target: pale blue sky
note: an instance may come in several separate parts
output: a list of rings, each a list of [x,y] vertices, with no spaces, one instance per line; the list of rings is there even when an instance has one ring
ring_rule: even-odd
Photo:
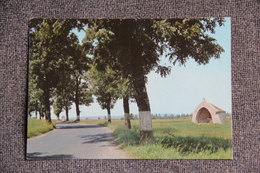
[[[194,110],[203,99],[204,96],[208,101],[226,111],[231,113],[231,39],[231,22],[230,18],[226,18],[225,26],[216,28],[216,33],[212,36],[217,39],[217,41],[225,50],[220,59],[211,59],[208,65],[197,65],[192,59],[187,62],[185,67],[176,65],[172,67],[171,74],[164,78],[159,75],[152,72],[148,75],[148,79],[147,88],[150,101],[151,111],[154,114],[158,113],[163,114],[167,113],[170,114],[192,113]],[[99,116],[102,118],[107,114],[106,110],[102,110],[96,101],[88,107],[84,106],[80,106],[81,113],[81,117],[94,116]],[[124,116],[122,100],[118,100],[115,106],[111,111],[112,116]],[[136,103],[130,103],[130,112],[134,114],[138,114],[138,108]],[[73,105],[69,113],[72,120],[75,116],[75,106]],[[78,34],[80,41],[84,36],[84,31]],[[163,57],[161,57],[163,64],[169,62]],[[56,119],[56,116],[52,114],[52,118]],[[66,115],[62,111],[61,116]]]

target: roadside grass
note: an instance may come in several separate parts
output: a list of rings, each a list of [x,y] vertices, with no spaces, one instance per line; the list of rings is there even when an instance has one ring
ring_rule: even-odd
[[[221,149],[217,152],[212,154],[208,151],[204,151],[197,153],[189,152],[191,153],[181,154],[177,149],[173,148],[165,148],[159,145],[157,145],[151,144],[153,145],[145,145],[130,146],[123,148],[123,150],[130,154],[133,158],[142,159],[232,159],[232,150],[230,147],[229,149],[225,151]]]
[[[84,120],[80,123],[95,124],[109,127],[115,133],[117,142],[118,142],[120,147],[130,155],[135,158],[142,159],[232,159],[232,137],[231,120],[229,120],[225,123],[221,124],[195,124],[191,122],[191,117],[182,117],[184,118],[166,119],[159,119],[153,120],[154,144],[139,144],[139,140],[140,136],[139,131],[139,120],[131,120],[132,128],[131,130],[126,129],[124,125],[124,120],[112,120],[112,123],[107,123],[107,120]]]
[[[48,124],[45,119],[41,120],[33,118],[28,118],[27,134],[27,138],[29,138],[40,135],[41,134],[42,134],[54,129],[56,124],[56,121],[54,120],[52,120],[52,124]]]

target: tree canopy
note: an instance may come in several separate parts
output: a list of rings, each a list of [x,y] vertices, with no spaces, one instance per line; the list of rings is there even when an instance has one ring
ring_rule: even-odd
[[[111,108],[112,110],[116,102],[119,97],[118,90],[118,76],[116,72],[111,69],[107,66],[104,72],[101,72],[96,69],[95,66],[92,66],[91,70],[89,72],[90,85],[92,86],[92,91],[93,93],[96,97],[98,102],[102,109],[106,109],[107,111],[108,117],[108,121],[111,122]]]
[[[94,50],[94,63],[96,63],[98,69],[103,70],[109,65],[114,70],[120,71],[124,77],[130,80],[136,93],[135,98],[139,108],[141,132],[141,138],[145,141],[152,140],[152,117],[151,117],[149,100],[145,85],[146,81],[146,75],[152,70],[154,70],[162,76],[167,76],[170,72],[170,67],[160,65],[160,56],[166,54],[170,62],[174,65],[177,63],[181,65],[185,65],[186,61],[191,58],[195,60],[198,64],[207,64],[211,58],[219,58],[223,49],[209,33],[214,33],[217,25],[222,26],[224,22],[224,18],[212,18],[208,19],[98,19],[89,21],[88,28],[85,41],[92,41],[95,46]]]
[[[83,52],[78,51],[79,47],[78,45],[78,40],[76,35],[70,32],[73,28],[77,28],[81,29],[83,25],[80,21],[76,20],[62,19],[32,19],[29,25],[30,29],[29,33],[30,35],[29,58],[29,77],[29,81],[33,82],[37,88],[43,92],[42,97],[42,103],[45,109],[45,117],[48,122],[51,123],[50,111],[50,107],[52,103],[51,98],[55,95],[54,91],[56,88],[56,93],[63,93],[62,98],[65,99],[64,93],[68,91],[69,85],[66,88],[62,87],[66,81],[71,79],[69,75],[76,69],[81,70],[78,66],[86,66],[87,62],[82,60],[82,56],[77,56]],[[70,96],[66,93],[67,105],[67,109],[70,101],[71,101]],[[71,63],[72,65],[74,61],[77,66],[71,68]],[[58,91],[60,86],[65,91]],[[79,59],[80,58],[83,63],[79,63]]]
[[[192,19],[182,18],[184,19],[98,19],[80,20],[58,19],[35,19],[30,21],[30,44],[29,55],[30,85],[38,89],[30,95],[30,106],[34,103],[33,98],[39,99],[44,107],[46,120],[51,122],[50,115],[50,106],[54,101],[58,115],[60,106],[56,102],[64,96],[70,99],[67,101],[76,103],[76,113],[79,120],[80,111],[78,106],[81,104],[89,105],[92,99],[88,84],[87,73],[91,76],[91,85],[93,94],[95,94],[102,109],[107,109],[110,115],[110,110],[118,98],[124,98],[124,104],[125,112],[129,111],[126,107],[129,98],[134,97],[139,109],[140,123],[140,133],[141,141],[151,141],[153,137],[151,111],[148,94],[146,88],[147,74],[154,71],[164,77],[171,73],[171,66],[161,65],[160,61],[161,56],[166,56],[172,65],[185,65],[188,59],[192,59],[200,65],[209,63],[210,59],[215,58],[220,58],[220,55],[224,50],[210,34],[215,33],[216,26],[222,26],[225,22],[224,18]],[[70,32],[74,28],[82,29],[85,25],[86,31],[86,35],[83,41],[83,45],[80,45],[76,35]]]

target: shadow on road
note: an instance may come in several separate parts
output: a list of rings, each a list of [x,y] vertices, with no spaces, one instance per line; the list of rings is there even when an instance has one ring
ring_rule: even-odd
[[[83,128],[101,128],[100,126],[94,125],[83,124],[75,123],[57,123],[56,125],[56,129],[68,129]]]
[[[73,157],[73,155],[67,154],[61,154],[49,155],[45,155],[48,153],[40,152],[35,152],[31,153],[28,153],[26,154],[27,158],[27,160],[42,160],[57,159],[72,159]]]
[[[89,135],[79,136],[79,137],[84,139],[85,143],[84,141],[83,144],[91,144],[104,142],[108,142],[109,145],[105,145],[108,146],[114,146],[118,144],[114,141],[114,138],[113,133],[99,133],[101,134]]]

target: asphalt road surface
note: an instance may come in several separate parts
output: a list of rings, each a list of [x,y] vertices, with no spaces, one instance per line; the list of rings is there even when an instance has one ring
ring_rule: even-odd
[[[116,144],[115,139],[111,130],[106,127],[102,127],[95,125],[91,125],[76,123],[60,123],[56,124],[57,128],[47,133],[27,140],[27,159],[33,160],[46,159],[129,159],[124,151],[120,150]]]

